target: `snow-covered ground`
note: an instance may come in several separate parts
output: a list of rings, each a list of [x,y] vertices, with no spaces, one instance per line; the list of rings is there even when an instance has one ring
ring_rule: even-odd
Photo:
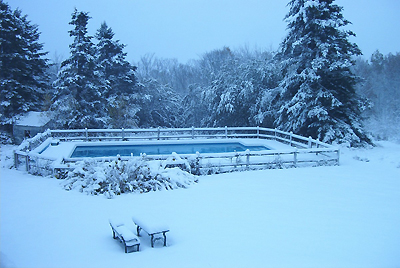
[[[187,189],[136,194],[126,194],[108,200],[102,196],[90,196],[74,191],[64,191],[57,179],[33,176],[23,172],[6,168],[12,160],[6,158],[12,147],[2,147],[0,198],[0,235],[1,267],[262,267],[400,267],[400,144],[379,141],[378,146],[372,149],[342,149],[341,166],[318,167],[242,172],[200,177],[198,183]],[[171,231],[167,234],[168,247],[163,247],[158,240],[155,248],[150,248],[150,238],[142,236],[141,251],[125,254],[120,243],[113,239],[108,218],[123,218],[132,230],[131,216],[141,216],[168,224]]]

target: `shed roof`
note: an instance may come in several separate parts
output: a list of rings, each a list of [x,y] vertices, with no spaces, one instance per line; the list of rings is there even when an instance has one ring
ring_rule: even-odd
[[[14,125],[25,126],[36,126],[38,127],[46,125],[50,120],[48,116],[43,112],[37,112],[31,111],[27,113],[14,123],[16,124]]]

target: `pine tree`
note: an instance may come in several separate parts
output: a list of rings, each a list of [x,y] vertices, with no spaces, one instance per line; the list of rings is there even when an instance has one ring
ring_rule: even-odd
[[[39,43],[39,36],[38,27],[30,22],[24,14],[19,10],[12,11],[7,4],[0,0],[0,128],[11,133],[11,127],[12,122],[25,112],[32,110],[40,110],[42,97],[48,82],[48,78],[46,71],[48,67],[47,63],[48,59],[43,58],[48,52],[42,52],[43,44]]]
[[[55,120],[58,124],[58,127],[69,128],[96,128],[103,127],[105,123],[105,118],[104,110],[101,106],[101,93],[99,89],[99,80],[96,74],[95,46],[92,42],[92,37],[87,34],[87,25],[90,18],[87,12],[78,12],[75,8],[70,24],[74,26],[73,30],[69,31],[70,36],[74,38],[73,42],[70,46],[70,57],[62,63],[60,75],[55,83],[57,94],[56,99],[51,109]]]
[[[288,34],[282,43],[277,58],[283,62],[283,79],[281,83],[281,107],[278,112],[277,126],[287,131],[292,131],[307,136],[311,136],[327,142],[346,142],[352,145],[357,145],[370,142],[361,125],[360,110],[355,88],[357,77],[352,73],[351,68],[354,63],[353,57],[362,54],[357,45],[349,41],[349,37],[356,35],[352,32],[342,28],[351,23],[342,16],[342,7],[333,4],[334,0],[291,0],[289,4],[290,10],[285,19],[288,24]]]
[[[96,36],[98,43],[96,47],[96,66],[99,78],[101,95],[102,95],[102,105],[108,112],[107,116],[108,120],[108,126],[116,128],[121,128],[136,127],[138,119],[136,114],[140,109],[138,102],[138,89],[137,80],[135,74],[136,67],[132,66],[126,59],[126,54],[123,50],[125,46],[117,41],[113,40],[114,34],[111,28],[104,22],[98,30]]]
[[[113,40],[114,34],[111,28],[104,22],[101,26],[96,35],[98,42],[96,50],[97,52],[96,57],[97,63],[97,67],[100,73],[100,77],[107,88],[104,88],[103,96],[108,97],[113,94],[128,93],[133,93],[136,89],[137,80],[135,75],[136,67],[132,66],[126,59],[127,53],[124,52],[125,45],[120,44],[119,40]]]

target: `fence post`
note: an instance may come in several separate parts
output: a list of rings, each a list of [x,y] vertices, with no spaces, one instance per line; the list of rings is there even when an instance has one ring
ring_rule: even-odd
[[[260,130],[258,125],[257,127],[257,139],[261,138],[260,137]]]
[[[26,163],[26,171],[29,172],[29,157],[28,153],[25,157]]]
[[[250,151],[248,148],[246,151],[246,165],[247,169],[249,169],[250,163],[249,159],[250,157]]]
[[[227,140],[228,136],[228,128],[229,127],[225,126],[225,137]]]
[[[14,150],[14,166],[17,170],[18,168],[18,153],[17,155],[16,150]]]
[[[236,151],[235,149],[234,151],[236,159],[235,161],[234,168],[237,168],[237,166],[239,159],[239,155]]]
[[[312,148],[312,140],[311,136],[309,136],[308,141],[308,148]]]
[[[123,129],[122,127],[121,132],[122,141],[124,141],[124,137],[125,139],[124,134],[124,127]]]
[[[297,148],[294,152],[294,166],[297,167],[297,156],[298,152]]]
[[[274,132],[275,142],[277,139],[277,130],[275,127]]]
[[[86,141],[88,141],[88,130],[86,127],[85,130]]]
[[[157,140],[160,140],[160,127],[158,127],[157,130]]]
[[[194,139],[194,126],[192,126],[192,139]]]
[[[290,146],[292,146],[292,139],[293,133],[294,132],[290,131]]]

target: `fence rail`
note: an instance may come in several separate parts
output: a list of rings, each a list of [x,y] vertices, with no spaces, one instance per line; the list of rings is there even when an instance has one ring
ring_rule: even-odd
[[[28,172],[43,173],[53,173],[56,165],[58,170],[63,168],[67,168],[67,164],[75,162],[80,159],[65,159],[60,163],[55,163],[57,160],[43,157],[37,152],[55,140],[60,141],[82,141],[86,142],[95,141],[120,141],[143,140],[174,140],[197,139],[201,138],[210,139],[215,139],[248,138],[273,140],[290,145],[294,149],[283,151],[278,151],[274,150],[263,152],[252,152],[248,151],[214,155],[208,154],[196,155],[198,163],[201,163],[199,168],[219,168],[228,167],[235,168],[239,167],[252,168],[267,168],[273,165],[278,166],[284,164],[288,164],[297,167],[300,163],[339,164],[339,158],[340,154],[339,149],[330,145],[314,139],[310,137],[306,138],[289,132],[285,132],[280,130],[260,127],[231,127],[209,128],[192,128],[164,128],[142,129],[88,129],[66,130],[49,130],[30,139],[23,142],[14,153],[14,166],[17,167],[23,165]],[[149,160],[164,160],[169,156],[145,156]],[[190,159],[194,157],[193,155],[182,155],[183,158]],[[319,158],[314,156],[319,154]],[[45,164],[43,168],[43,161]]]

